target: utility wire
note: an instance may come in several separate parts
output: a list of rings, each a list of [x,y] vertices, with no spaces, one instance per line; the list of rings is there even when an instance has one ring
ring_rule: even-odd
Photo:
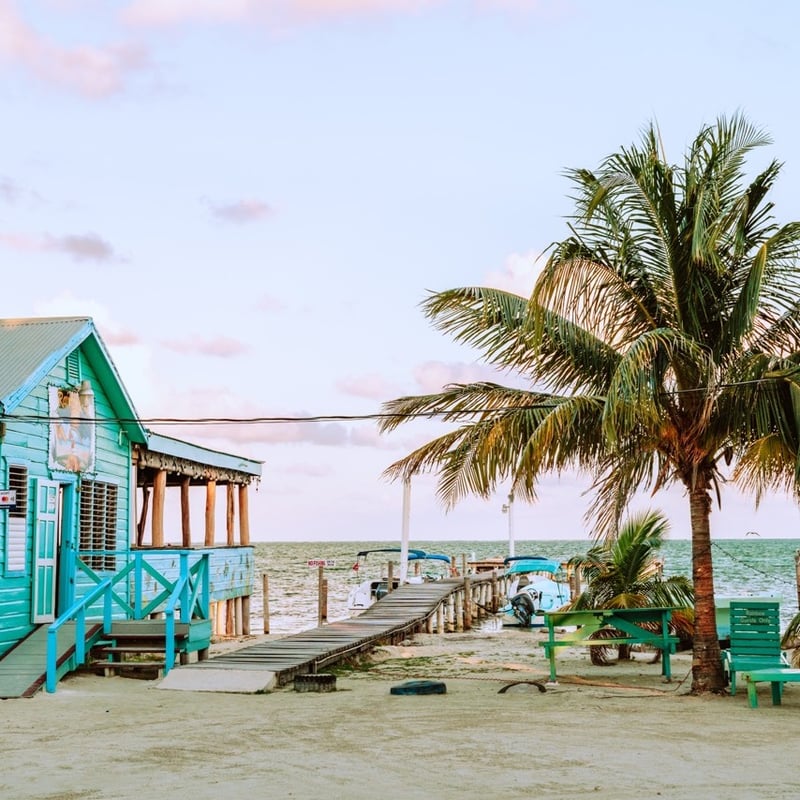
[[[494,412],[503,413],[514,410],[529,410],[557,408],[562,402],[543,402],[516,406],[498,406],[489,408],[432,410],[416,412],[406,412],[293,416],[172,418],[168,417],[136,418],[119,418],[107,417],[99,419],[69,416],[26,415],[0,414],[0,421],[29,422],[77,422],[92,424],[101,424],[112,422],[123,424],[180,425],[247,425],[369,421],[404,418],[434,419],[438,417],[449,416],[454,418]],[[663,393],[662,396],[674,396],[701,392],[708,393],[722,389],[769,383],[780,380],[778,376],[751,380],[719,384],[714,387],[701,387],[690,389],[678,389]]]

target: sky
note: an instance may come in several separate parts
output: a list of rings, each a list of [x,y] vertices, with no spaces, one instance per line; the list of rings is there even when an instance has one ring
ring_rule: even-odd
[[[773,197],[778,222],[800,219],[800,114],[792,93],[800,65],[795,39],[800,7],[791,2],[562,0],[0,0],[0,98],[4,112],[0,154],[0,253],[5,281],[0,298],[0,317],[92,316],[142,419],[350,417],[377,413],[388,399],[437,391],[447,383],[499,378],[471,351],[434,330],[419,306],[431,292],[474,284],[530,293],[545,248],[564,236],[571,205],[565,169],[598,166],[604,157],[634,142],[652,121],[660,127],[667,156],[677,164],[701,126],[741,110],[775,141],[752,156],[753,170],[778,157],[785,165]],[[264,462],[261,481],[250,497],[251,537],[257,541],[398,540],[403,526],[403,488],[383,478],[385,467],[444,430],[432,422],[410,424],[381,437],[373,420],[342,420],[151,429]],[[414,478],[408,515],[410,540],[587,539],[587,477],[565,474],[544,479],[536,504],[517,503],[505,514],[508,486],[488,500],[468,499],[447,512],[437,498],[435,475]],[[711,519],[714,538],[798,537],[798,509],[784,496],[769,497],[756,512],[753,500],[727,485]],[[689,536],[688,500],[677,490],[637,499],[632,509],[657,508],[669,515],[675,539]]]

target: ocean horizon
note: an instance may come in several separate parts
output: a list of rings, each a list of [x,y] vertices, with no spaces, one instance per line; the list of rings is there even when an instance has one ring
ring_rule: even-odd
[[[352,586],[384,571],[389,558],[396,562],[397,555],[374,553],[359,571],[353,570],[359,551],[399,546],[399,542],[388,540],[343,541],[253,542],[256,574],[256,591],[251,600],[251,629],[254,634],[263,632],[263,576],[267,576],[270,634],[290,634],[316,627],[318,619],[318,591],[319,569],[312,563],[321,560],[328,562],[323,573],[328,582],[328,622],[350,617],[347,607],[347,595]],[[716,598],[738,596],[772,596],[780,598],[782,621],[784,625],[798,612],[798,592],[795,556],[800,550],[800,539],[750,537],[742,539],[713,539],[712,544]],[[506,557],[508,540],[487,540],[412,540],[409,547],[450,556],[460,570],[464,561]],[[587,551],[592,544],[588,539],[562,539],[558,540],[516,540],[515,555],[537,555],[566,561]],[[691,540],[671,539],[665,542],[660,554],[666,576],[679,575],[691,576]]]

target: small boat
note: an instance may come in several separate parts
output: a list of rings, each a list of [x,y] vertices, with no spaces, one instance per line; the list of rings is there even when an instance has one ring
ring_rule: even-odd
[[[537,627],[544,624],[543,613],[558,609],[567,604],[571,598],[571,591],[561,563],[556,560],[540,556],[515,556],[504,559],[506,574],[510,579],[507,592],[508,602],[501,611],[503,626]]]
[[[408,561],[409,573],[406,578],[406,582],[412,584],[438,580],[451,575],[451,557],[445,555],[428,553],[418,549],[408,549]],[[387,574],[381,577],[365,579],[351,589],[348,595],[347,607],[349,611],[361,611],[369,607],[389,592],[389,579]],[[401,548],[381,548],[361,551],[357,555],[357,560],[353,567],[354,571],[359,572],[365,564],[368,556],[375,553],[401,553]],[[399,586],[399,569],[397,574],[392,574],[392,590]],[[412,564],[415,571],[411,575]]]

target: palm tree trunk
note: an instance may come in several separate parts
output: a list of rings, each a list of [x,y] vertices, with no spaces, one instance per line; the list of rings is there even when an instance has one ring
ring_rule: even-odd
[[[692,693],[722,692],[725,685],[716,622],[710,528],[711,499],[708,487],[702,477],[698,477],[694,485],[689,487],[692,537],[692,566],[695,601],[695,608],[692,676]]]

